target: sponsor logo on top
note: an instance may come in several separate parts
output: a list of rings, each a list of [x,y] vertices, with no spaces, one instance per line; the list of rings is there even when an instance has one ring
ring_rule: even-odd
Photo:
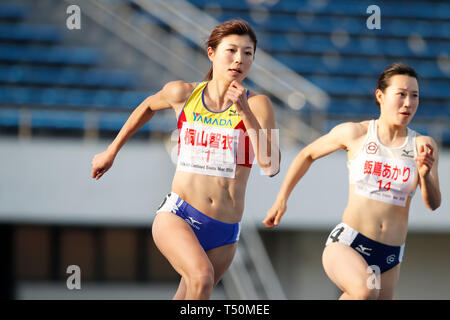
[[[414,157],[413,153],[413,150],[410,150],[408,151],[404,149],[402,151],[402,155],[400,156],[405,157],[412,158]]]
[[[229,119],[218,119],[205,116],[203,116],[199,113],[197,113],[193,112],[194,118],[194,122],[210,125],[217,126],[232,126],[232,121]]]
[[[366,153],[369,154],[376,154],[376,153],[378,150],[378,146],[375,142],[371,142],[367,144],[366,149]]]

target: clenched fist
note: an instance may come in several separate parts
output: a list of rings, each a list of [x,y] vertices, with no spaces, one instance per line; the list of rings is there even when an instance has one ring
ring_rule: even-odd
[[[103,152],[95,155],[91,163],[92,167],[91,177],[97,180],[101,178],[103,175],[105,173],[110,169],[113,164],[115,157],[115,156],[111,151],[107,150]]]
[[[285,201],[279,200],[277,199],[271,209],[267,212],[266,217],[263,221],[263,223],[267,228],[271,228],[279,225],[281,218],[285,212],[287,208],[286,203]]]
[[[418,170],[421,177],[425,177],[430,171],[432,167],[435,160],[433,156],[433,147],[429,144],[424,145],[420,145],[419,150],[419,152],[417,156],[414,160],[416,161]]]

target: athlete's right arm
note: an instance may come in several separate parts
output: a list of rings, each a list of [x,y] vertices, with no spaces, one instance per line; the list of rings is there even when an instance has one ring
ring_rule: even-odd
[[[348,150],[348,142],[355,138],[358,124],[352,123],[344,123],[336,126],[328,133],[322,136],[301,150],[291,164],[278,194],[275,202],[271,209],[269,210],[263,223],[268,228],[270,228],[278,225],[280,220],[287,208],[287,201],[292,191],[301,178],[303,177],[313,162],[318,159],[340,149],[344,149]]]
[[[160,91],[144,100],[131,114],[113,141],[104,152],[95,155],[91,163],[92,166],[91,177],[97,180],[111,167],[117,154],[122,147],[128,140],[135,133],[146,123],[151,119],[156,111],[171,108],[173,108],[177,114],[192,90],[192,85],[181,81],[174,81],[166,84]]]

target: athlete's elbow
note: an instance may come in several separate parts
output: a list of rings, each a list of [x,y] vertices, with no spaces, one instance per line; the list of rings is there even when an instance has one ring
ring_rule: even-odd
[[[280,171],[280,170],[279,170],[274,173],[267,176],[270,178],[272,178],[276,176]]]
[[[275,169],[277,170],[272,170],[267,172],[266,175],[270,178],[274,177],[275,176],[280,172],[280,168]]]
[[[269,164],[262,166],[260,165],[261,168],[265,175],[271,178],[277,175],[280,171],[280,163],[278,162],[270,162]]]
[[[435,199],[427,201],[426,205],[431,211],[435,211],[436,210],[440,207],[441,203],[441,198],[439,197],[436,199]]]
[[[431,205],[431,210],[434,211],[438,209],[441,205],[441,201],[439,198],[439,202],[438,200],[432,207]]]
[[[439,205],[432,205],[428,204],[427,206],[429,210],[430,209],[431,211],[435,211],[441,206]]]
[[[269,177],[273,177],[277,175],[280,171],[281,152],[279,150],[278,152],[278,157],[276,156],[272,156],[268,159],[264,158],[265,161],[259,157],[258,158],[258,163],[260,166],[265,175]]]

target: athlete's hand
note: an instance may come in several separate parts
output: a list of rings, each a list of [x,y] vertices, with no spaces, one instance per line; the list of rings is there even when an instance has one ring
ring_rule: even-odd
[[[113,164],[115,157],[115,156],[111,151],[107,150],[103,152],[95,155],[91,163],[92,167],[91,177],[96,179],[96,180],[100,179],[103,175],[105,173],[110,169]]]
[[[420,145],[419,150],[419,154],[413,159],[416,161],[420,177],[425,177],[430,171],[433,165],[435,160],[433,156],[433,147],[429,144],[428,143],[424,145]]]
[[[230,100],[234,103],[239,114],[241,114],[249,109],[246,92],[245,88],[238,82],[235,80],[230,84],[226,93],[226,98]]]
[[[271,228],[279,225],[281,218],[285,212],[287,208],[286,203],[286,201],[277,199],[271,209],[267,212],[266,217],[263,221],[263,223],[266,227],[267,228]]]

